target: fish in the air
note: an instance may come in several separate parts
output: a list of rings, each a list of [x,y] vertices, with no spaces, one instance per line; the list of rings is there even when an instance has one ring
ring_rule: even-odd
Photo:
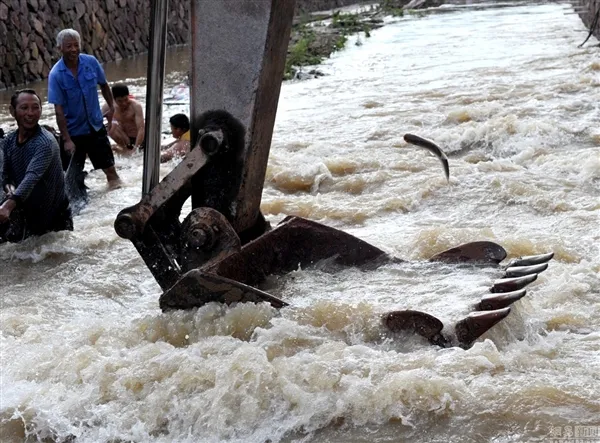
[[[404,139],[407,143],[422,147],[426,149],[432,153],[439,158],[443,166],[445,175],[448,182],[449,180],[449,164],[448,159],[446,155],[438,145],[431,141],[423,138],[416,135],[408,133],[404,135]]]

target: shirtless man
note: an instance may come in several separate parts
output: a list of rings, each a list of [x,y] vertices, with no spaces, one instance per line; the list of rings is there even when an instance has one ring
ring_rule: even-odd
[[[126,155],[135,152],[139,149],[143,149],[143,145],[145,134],[145,124],[143,114],[142,105],[130,96],[128,88],[125,84],[119,83],[114,85],[111,89],[116,105],[112,125],[109,131],[109,136],[118,144],[112,148],[115,152]],[[108,111],[108,106],[104,104],[102,112]]]

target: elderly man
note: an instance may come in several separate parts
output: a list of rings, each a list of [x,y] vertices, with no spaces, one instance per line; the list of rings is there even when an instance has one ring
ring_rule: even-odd
[[[26,89],[17,92],[11,97],[10,112],[17,122],[18,128],[4,139],[3,181],[2,186],[8,195],[0,206],[0,242],[5,241],[18,242],[29,236],[42,234],[53,231],[72,230],[73,226],[69,202],[66,195],[64,176],[61,163],[59,147],[55,138],[38,124],[42,108],[40,99],[34,90]]]
[[[79,33],[71,28],[60,31],[57,37],[57,44],[62,54],[61,58],[53,67],[48,78],[48,102],[55,105],[56,121],[64,142],[64,149],[73,155],[67,175],[67,181],[78,180],[72,177],[81,177],[87,155],[95,169],[102,169],[106,175],[110,187],[119,187],[120,180],[114,165],[114,158],[101,112],[97,90],[98,84],[108,107],[106,114],[109,131],[114,113],[113,97],[103,70],[97,59],[90,55],[82,54],[80,49],[81,41]]]

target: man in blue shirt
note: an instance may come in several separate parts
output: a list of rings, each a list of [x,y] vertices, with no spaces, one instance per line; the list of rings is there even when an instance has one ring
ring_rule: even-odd
[[[63,57],[53,67],[49,75],[48,84],[48,102],[55,105],[56,119],[64,144],[64,149],[73,155],[67,174],[67,182],[76,181],[81,175],[87,155],[95,169],[102,169],[106,175],[110,187],[118,187],[121,182],[114,165],[114,158],[101,112],[96,85],[100,85],[101,91],[108,107],[106,114],[109,130],[114,112],[113,98],[102,67],[95,57],[81,53],[80,47],[81,41],[79,33],[72,29],[65,29],[58,33],[57,43]]]
[[[41,100],[33,89],[25,89],[16,92],[11,98],[10,113],[17,120],[18,129],[7,136],[4,140],[3,148],[4,158],[2,170],[2,188],[7,192],[7,196],[0,206],[0,243],[6,240],[16,242],[32,235],[41,235],[47,232],[73,229],[71,213],[65,190],[65,184],[58,144],[53,136],[38,124],[41,114]]]

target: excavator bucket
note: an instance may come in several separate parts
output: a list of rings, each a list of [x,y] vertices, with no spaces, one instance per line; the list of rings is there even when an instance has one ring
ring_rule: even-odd
[[[160,137],[168,8],[168,0],[152,0],[146,119],[146,142],[142,198],[136,205],[123,209],[115,219],[115,230],[121,237],[131,240],[162,289],[159,306],[164,310],[196,308],[207,303],[267,302],[277,309],[289,306],[287,302],[256,288],[269,275],[286,273],[327,259],[341,266],[359,266],[367,271],[382,264],[403,262],[376,247],[345,232],[300,217],[288,217],[273,229],[259,211],[294,11],[294,0],[233,1],[229,0],[191,0],[191,151],[169,174],[159,181]],[[545,270],[552,253],[513,261],[491,288],[491,295],[484,296],[471,313],[451,327],[447,327],[436,317],[417,311],[397,311],[383,315],[384,323],[390,331],[407,331],[421,335],[437,346],[468,346],[510,312],[510,305],[525,295],[523,288]],[[498,266],[508,255],[497,243],[484,241],[464,244],[436,255],[431,261],[482,266]],[[434,142],[408,133],[407,142],[427,149],[439,158],[449,181],[449,166],[447,156]],[[183,202],[192,197],[192,211],[180,221]]]

